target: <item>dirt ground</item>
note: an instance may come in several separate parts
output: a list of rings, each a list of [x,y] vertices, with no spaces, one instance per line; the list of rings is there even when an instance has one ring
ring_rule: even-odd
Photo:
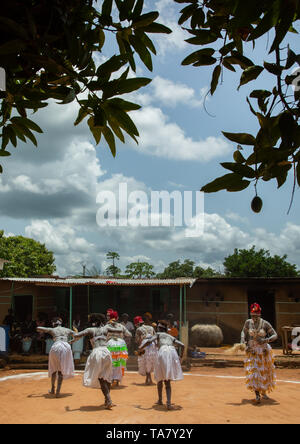
[[[299,408],[300,402],[300,370],[288,369],[277,369],[277,388],[271,395],[271,400],[258,405],[253,404],[254,395],[246,389],[244,381],[244,372],[242,368],[218,368],[198,367],[184,374],[184,381],[172,382],[172,394],[173,410],[167,411],[165,406],[153,405],[157,399],[156,386],[145,386],[143,377],[134,372],[127,372],[120,387],[112,389],[111,396],[115,405],[111,411],[104,410],[102,393],[95,389],[88,389],[82,386],[82,373],[77,372],[74,379],[64,381],[61,396],[58,400],[47,394],[51,383],[45,371],[41,372],[12,370],[0,370],[0,397],[1,401],[0,424],[169,424],[236,424],[240,423],[271,424],[298,424],[300,420]]]

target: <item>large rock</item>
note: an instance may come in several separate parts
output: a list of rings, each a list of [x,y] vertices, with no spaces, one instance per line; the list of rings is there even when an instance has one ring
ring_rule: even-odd
[[[191,344],[201,347],[217,347],[221,345],[223,341],[223,334],[221,329],[217,325],[197,324],[191,328]]]

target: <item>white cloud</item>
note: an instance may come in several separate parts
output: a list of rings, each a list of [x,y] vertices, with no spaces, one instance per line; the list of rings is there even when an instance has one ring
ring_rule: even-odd
[[[203,91],[200,91],[199,97],[197,99],[196,94],[194,89],[180,82],[172,82],[171,80],[156,76],[153,80],[151,84],[154,90],[154,95],[152,96],[155,101],[160,101],[164,105],[173,107],[179,104],[185,104],[194,107],[198,107],[203,105]]]
[[[137,146],[130,142],[131,146],[138,151],[149,155],[176,160],[186,161],[207,162],[215,158],[227,155],[232,149],[228,143],[223,139],[211,136],[205,139],[195,140],[185,134],[184,130],[180,126],[175,123],[169,122],[168,116],[163,113],[161,109],[152,107],[146,107],[141,110],[134,113],[134,118],[140,133],[139,145]]]
[[[160,16],[158,21],[168,27],[172,30],[172,34],[165,34],[155,37],[160,55],[164,55],[167,51],[182,50],[188,45],[185,41],[186,37],[186,33],[178,24],[179,16],[177,12],[182,5],[177,5],[173,4],[168,0],[158,0],[155,4],[155,8],[160,12]]]

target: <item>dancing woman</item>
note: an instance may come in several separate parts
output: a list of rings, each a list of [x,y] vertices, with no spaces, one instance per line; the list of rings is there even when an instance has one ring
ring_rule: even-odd
[[[107,347],[107,335],[108,329],[105,325],[106,321],[106,317],[104,314],[100,314],[94,317],[96,327],[88,328],[79,333],[74,335],[74,341],[75,341],[84,336],[90,336],[93,349],[87,360],[83,377],[83,385],[86,387],[95,388],[99,389],[99,383],[105,399],[105,406],[107,409],[111,409],[113,404],[111,400],[110,393],[112,378],[112,359],[111,354]]]
[[[157,349],[156,344],[154,341],[145,347],[142,353],[138,353],[138,368],[139,374],[146,377],[145,385],[150,385],[154,382],[152,382],[151,374],[154,370],[154,366],[157,358]],[[136,342],[139,347],[144,340],[152,338],[155,334],[154,328],[150,325],[145,325],[144,320],[139,316],[134,317],[134,323],[137,328],[135,334]]]
[[[113,374],[112,378],[114,383],[118,386],[121,381],[124,374],[126,368],[126,364],[128,357],[128,351],[126,343],[123,337],[132,337],[132,335],[125,326],[118,322],[118,312],[114,311],[108,313],[110,319],[106,326],[107,335],[108,339],[107,346],[112,356],[113,366]]]
[[[72,351],[70,344],[68,343],[68,339],[70,336],[74,337],[75,332],[62,326],[63,322],[61,318],[57,317],[52,320],[53,328],[37,327],[37,331],[50,334],[54,341],[49,353],[48,366],[48,374],[51,379],[51,390],[48,392],[59,397],[63,380],[74,377],[74,363]],[[56,375],[57,377],[57,387],[55,392]]]
[[[244,361],[244,365],[246,372],[246,385],[249,390],[255,392],[256,398],[256,403],[261,403],[261,397],[264,399],[269,399],[267,393],[273,390],[276,384],[276,379],[273,353],[269,343],[273,342],[279,337],[271,324],[261,318],[261,308],[257,303],[251,304],[250,311],[251,319],[248,319],[245,323],[241,335],[241,344],[246,344],[246,360]]]
[[[165,384],[167,403],[167,409],[171,410],[171,381],[175,381],[182,380],[183,378],[181,363],[185,347],[183,343],[167,333],[168,327],[168,322],[162,320],[158,321],[157,332],[151,339],[147,339],[143,341],[139,348],[140,351],[144,349],[150,342],[157,341],[158,354],[154,370],[154,377],[157,382],[158,398],[157,404],[162,406],[163,381]],[[176,350],[175,345],[178,345],[181,349],[181,354],[180,359]]]

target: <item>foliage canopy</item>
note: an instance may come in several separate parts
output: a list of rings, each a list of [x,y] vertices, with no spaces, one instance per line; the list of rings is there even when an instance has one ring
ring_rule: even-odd
[[[0,66],[5,69],[7,81],[6,91],[0,92],[1,104],[0,111],[1,143],[0,156],[10,156],[7,146],[10,142],[15,148],[19,140],[24,142],[28,140],[37,145],[35,133],[42,133],[42,129],[28,117],[28,113],[47,106],[50,99],[56,99],[61,106],[76,100],[80,108],[74,125],[86,120],[97,145],[104,139],[115,157],[117,139],[124,143],[126,134],[137,142],[139,133],[129,113],[141,107],[137,104],[126,101],[121,96],[147,86],[151,80],[144,77],[130,78],[130,69],[136,73],[136,60],[140,59],[150,72],[153,68],[152,57],[157,52],[149,34],[171,34],[171,29],[157,22],[159,11],[145,12],[144,0],[103,0],[100,6],[92,0],[11,0],[1,5],[0,29]],[[235,71],[241,69],[238,89],[255,80],[264,72],[269,74],[274,81],[265,88],[254,88],[247,98],[250,110],[257,120],[259,129],[257,134],[223,132],[224,136],[237,145],[232,162],[221,163],[228,173],[202,187],[202,191],[209,193],[224,190],[232,192],[241,191],[254,183],[256,198],[258,181],[276,180],[279,188],[285,183],[290,172],[294,175],[294,193],[296,184],[300,185],[300,130],[299,126],[300,106],[300,56],[293,47],[281,47],[289,33],[297,33],[296,28],[300,13],[300,0],[172,0],[183,5],[178,22],[190,36],[186,41],[197,49],[182,60],[182,66],[213,67],[210,89],[210,95],[214,94],[223,76],[224,70]],[[251,45],[253,49],[258,39],[266,35],[270,36],[270,44],[263,60],[256,62],[245,56],[245,49]],[[108,35],[114,36],[118,51],[97,67],[93,55],[102,52]],[[251,208],[258,213],[262,207],[262,201],[255,200]],[[266,57],[272,57],[272,61],[265,61]]]
[[[0,258],[7,260],[2,271],[0,271],[0,277],[31,277],[37,275],[52,275],[56,268],[54,264],[54,257],[52,252],[46,249],[45,245],[38,242],[32,239],[21,236],[16,236],[4,237],[4,230],[0,230]]]

